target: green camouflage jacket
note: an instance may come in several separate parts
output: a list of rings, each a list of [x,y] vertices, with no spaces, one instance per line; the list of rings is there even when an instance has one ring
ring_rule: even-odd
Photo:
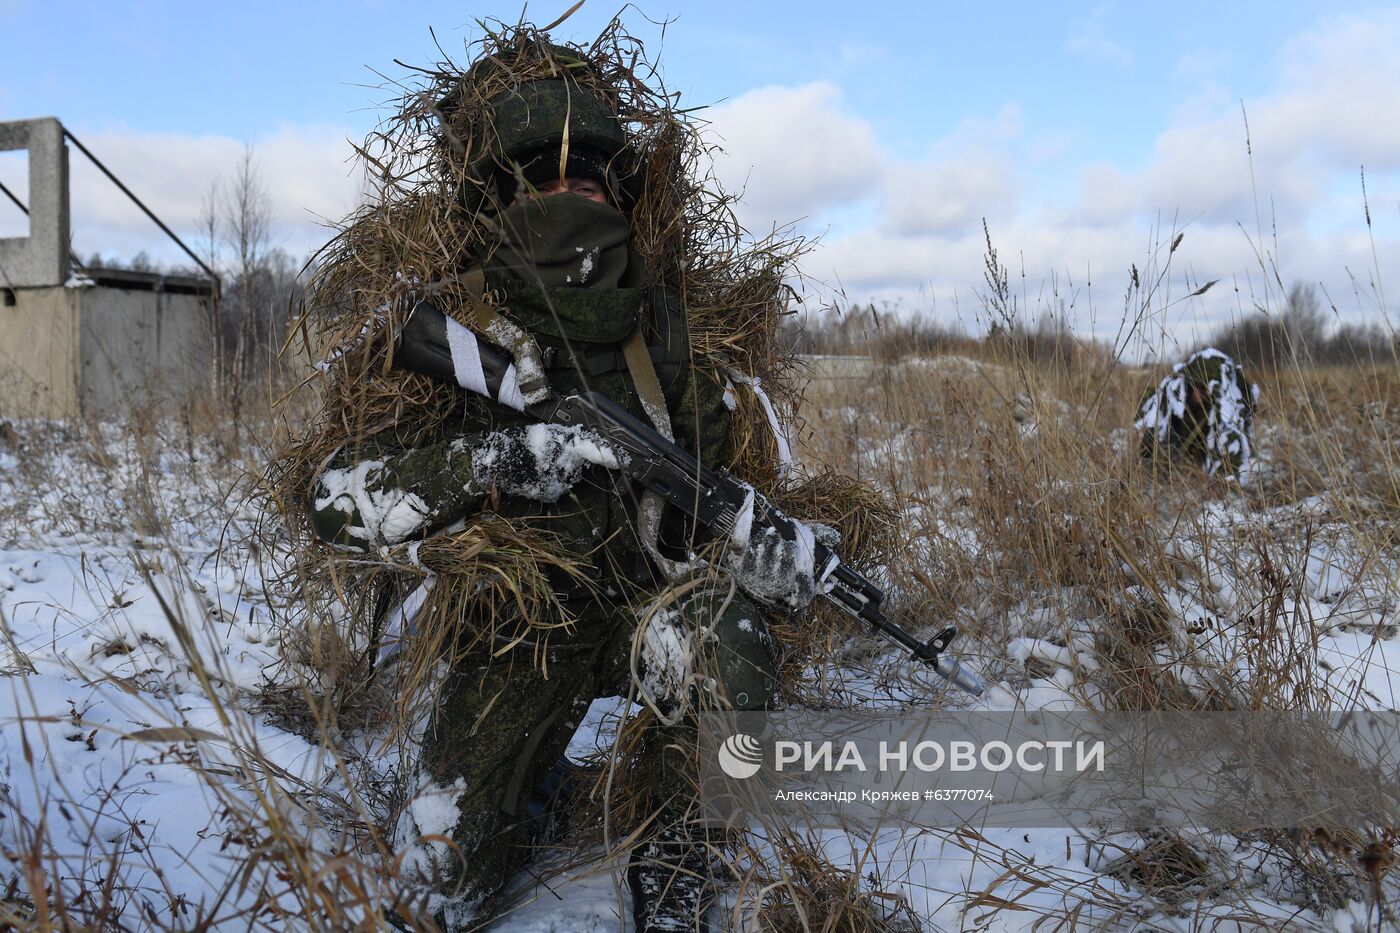
[[[659,576],[639,544],[636,523],[638,491],[612,471],[590,465],[570,493],[552,504],[518,496],[500,496],[496,502],[473,482],[472,453],[490,431],[530,424],[529,417],[486,397],[465,392],[460,409],[431,443],[406,448],[392,430],[342,448],[311,489],[310,513],[314,530],[323,540],[363,551],[431,535],[490,506],[500,516],[527,522],[560,536],[573,556],[581,557],[605,592],[618,579],[653,587]],[[486,286],[502,296],[505,314],[531,332],[540,346],[551,388],[561,394],[588,388],[602,393],[645,420],[645,416],[622,353],[622,343],[640,326],[669,408],[675,440],[709,466],[722,468],[730,458],[730,422],[722,387],[692,367],[686,313],[675,295],[659,287],[640,284],[625,276],[619,287],[583,289],[532,284],[506,266],[488,265]],[[663,518],[662,553],[669,557],[684,557],[684,524],[677,513]],[[561,574],[554,582],[568,596],[579,587]]]

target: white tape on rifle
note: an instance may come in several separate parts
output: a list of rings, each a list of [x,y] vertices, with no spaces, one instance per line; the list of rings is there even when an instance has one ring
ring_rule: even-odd
[[[446,333],[456,380],[462,387],[479,394],[488,394],[477,338],[473,332],[450,317],[445,317]]]
[[[833,576],[835,570],[840,564],[840,559],[836,553],[832,552],[823,566],[815,575],[818,593],[829,593],[833,591],[838,581]]]
[[[519,388],[516,364],[510,363],[507,369],[498,396],[498,401],[502,404],[518,411],[524,411],[526,402]]]
[[[468,390],[490,397],[481,358],[478,339],[475,333],[450,317],[445,317],[446,335],[452,360],[455,378],[459,385]],[[495,400],[518,411],[524,411],[525,401],[520,391],[516,369],[513,363],[508,366]]]

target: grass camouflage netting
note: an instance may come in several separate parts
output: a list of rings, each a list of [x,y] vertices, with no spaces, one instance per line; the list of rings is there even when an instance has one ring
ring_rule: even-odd
[[[406,447],[431,439],[459,410],[461,389],[392,369],[391,346],[423,283],[433,283],[440,308],[470,327],[456,275],[494,242],[490,214],[474,207],[489,182],[475,169],[492,128],[484,123],[489,98],[520,81],[569,73],[579,86],[597,93],[625,123],[640,181],[633,190],[632,242],[655,280],[675,292],[688,310],[693,364],[720,385],[733,373],[759,379],[780,410],[794,418],[799,400],[793,359],[780,352],[773,337],[796,296],[788,282],[806,243],[780,233],[754,242],[738,223],[728,196],[709,174],[710,151],[700,136],[701,124],[665,91],[639,43],[614,20],[587,48],[562,49],[527,23],[490,30],[469,52],[492,67],[470,71],[448,61],[414,72],[388,118],[356,151],[366,169],[371,192],[321,252],[287,351],[305,354],[318,367],[298,389],[300,400],[319,415],[275,457],[264,477],[271,501],[303,546],[292,579],[303,604],[301,656],[309,675],[307,724],[396,712],[397,734],[409,734],[440,663],[519,618],[534,626],[553,597],[544,568],[579,569],[545,532],[511,524],[487,511],[468,518],[465,529],[368,555],[339,550],[314,540],[305,510],[313,480],[344,444],[388,431]],[[833,524],[842,532],[846,556],[859,568],[879,566],[892,543],[896,512],[872,486],[828,473],[804,479],[781,475],[775,434],[754,392],[734,385],[731,472],[763,490],[792,514]],[[429,572],[437,577],[398,662],[395,686],[387,691],[370,676],[386,608],[405,598]],[[649,728],[645,712],[619,728],[613,760],[624,764],[608,784],[609,808],[620,834],[630,833],[646,821],[651,795],[623,761]],[[783,676],[795,678],[832,645],[830,607],[810,621],[774,616],[774,634],[789,650]],[[465,619],[476,631],[462,636]]]

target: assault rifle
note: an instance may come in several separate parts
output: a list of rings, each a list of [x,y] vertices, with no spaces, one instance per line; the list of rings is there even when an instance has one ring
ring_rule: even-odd
[[[458,384],[527,413],[542,422],[586,427],[628,455],[621,472],[693,518],[699,528],[722,540],[733,530],[750,501],[751,489],[726,473],[710,470],[689,453],[603,395],[589,391],[557,397],[541,385],[528,394],[538,401],[528,402],[517,384],[516,368],[509,355],[447,317],[429,302],[418,303],[401,331],[393,361],[397,367]],[[978,678],[946,652],[958,631],[951,625],[924,643],[892,621],[881,609],[884,593],[870,580],[846,564],[821,542],[814,542],[814,566],[827,574],[824,595],[840,608],[966,692],[980,696],[984,690]],[[772,527],[789,541],[797,537],[792,520],[759,496],[753,496],[753,529]]]

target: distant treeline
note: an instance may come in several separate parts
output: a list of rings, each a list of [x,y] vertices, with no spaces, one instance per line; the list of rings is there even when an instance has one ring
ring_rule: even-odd
[[[1019,358],[1043,364],[1071,367],[1092,359],[1106,359],[1110,349],[1106,345],[1076,336],[1064,317],[1046,314],[1029,326],[1013,319],[1010,323],[995,321],[982,336],[973,336],[961,327],[935,321],[923,315],[898,315],[887,311],[882,313],[872,305],[854,306],[842,311],[829,310],[820,316],[809,316],[805,321],[794,317],[785,320],[778,334],[779,346],[790,353],[822,355],[867,355],[884,362],[908,356],[923,356],[947,354],[1004,359]]]
[[[1108,358],[1112,349],[1105,344],[1076,336],[1065,317],[1047,314],[1028,326],[1008,314],[1000,316],[982,335],[973,335],[960,326],[938,322],[924,315],[881,312],[872,305],[857,305],[843,310],[785,320],[778,336],[781,349],[801,354],[868,355],[883,361],[915,356],[950,354],[1001,359],[1023,359],[1041,364],[1071,367]],[[1312,285],[1301,284],[1291,287],[1282,310],[1272,313],[1261,308],[1246,319],[1217,328],[1203,345],[1215,346],[1250,366],[1393,364],[1400,360],[1400,337],[1382,324],[1331,323]]]
[[[1273,315],[1261,309],[1246,319],[1218,329],[1209,340],[1211,344],[1246,364],[1255,366],[1310,365],[1395,364],[1400,358],[1400,342],[1395,331],[1375,322],[1363,325],[1339,322],[1332,327],[1314,286],[1297,283],[1290,289],[1283,309]]]

